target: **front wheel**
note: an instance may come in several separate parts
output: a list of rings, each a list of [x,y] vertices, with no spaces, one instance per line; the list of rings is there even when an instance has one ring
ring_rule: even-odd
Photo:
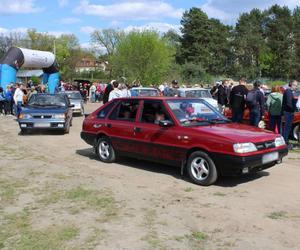
[[[107,163],[111,163],[115,161],[116,159],[116,155],[113,147],[108,137],[103,137],[99,139],[97,144],[95,148],[96,150],[96,152],[100,160]]]
[[[218,176],[216,167],[214,163],[207,153],[206,153],[202,151],[196,151],[189,156],[187,164],[187,171],[189,176],[193,182],[199,185],[208,186],[212,184],[216,181]]]

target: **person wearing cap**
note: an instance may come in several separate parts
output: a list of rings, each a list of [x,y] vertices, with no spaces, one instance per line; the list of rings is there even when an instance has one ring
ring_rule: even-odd
[[[261,82],[257,80],[257,81],[254,82],[252,90],[248,92],[246,100],[246,104],[249,109],[250,122],[250,126],[251,125],[258,127],[259,123],[264,117],[265,107],[264,109],[265,101],[265,100],[263,92],[260,90]],[[253,96],[250,98],[253,98],[250,103],[249,101],[248,103],[249,96]]]
[[[168,96],[174,97],[178,97],[179,93],[178,91],[179,85],[178,87],[178,82],[177,80],[173,80],[172,82],[172,86],[169,90]]]

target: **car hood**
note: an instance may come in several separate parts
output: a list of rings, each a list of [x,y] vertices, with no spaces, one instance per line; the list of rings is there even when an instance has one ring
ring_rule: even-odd
[[[67,110],[67,108],[63,107],[30,107],[28,106],[22,109],[22,113],[29,114],[38,114],[45,113],[50,114],[48,113],[54,114],[65,113]]]
[[[223,139],[228,140],[234,143],[238,143],[251,142],[256,143],[273,140],[280,135],[278,135],[271,131],[266,130],[251,126],[247,125],[240,124],[234,123],[229,123],[227,124],[218,124],[214,125],[204,126],[193,127],[192,129],[200,132],[204,134],[209,135],[216,136]]]

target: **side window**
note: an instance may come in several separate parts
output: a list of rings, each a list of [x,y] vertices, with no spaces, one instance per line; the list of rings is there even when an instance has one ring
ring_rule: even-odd
[[[109,118],[113,120],[133,121],[135,121],[137,112],[139,105],[139,101],[137,100],[130,100],[126,101],[121,101],[118,106],[114,109]]]
[[[167,120],[172,121],[171,117],[170,117],[161,101],[149,101],[145,100],[144,103],[141,120],[141,122],[154,124],[158,124],[160,122],[158,121]]]
[[[114,107],[115,103],[116,102],[113,102],[109,104],[104,108],[102,109],[98,112],[97,117],[99,119],[104,119],[113,107]]]

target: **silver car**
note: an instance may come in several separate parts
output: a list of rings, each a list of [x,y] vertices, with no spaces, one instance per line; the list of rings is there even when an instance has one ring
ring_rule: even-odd
[[[72,107],[73,113],[73,114],[77,114],[84,115],[84,101],[80,92],[78,91],[65,91],[64,93],[67,95],[70,101],[71,105],[74,105],[73,109]]]

